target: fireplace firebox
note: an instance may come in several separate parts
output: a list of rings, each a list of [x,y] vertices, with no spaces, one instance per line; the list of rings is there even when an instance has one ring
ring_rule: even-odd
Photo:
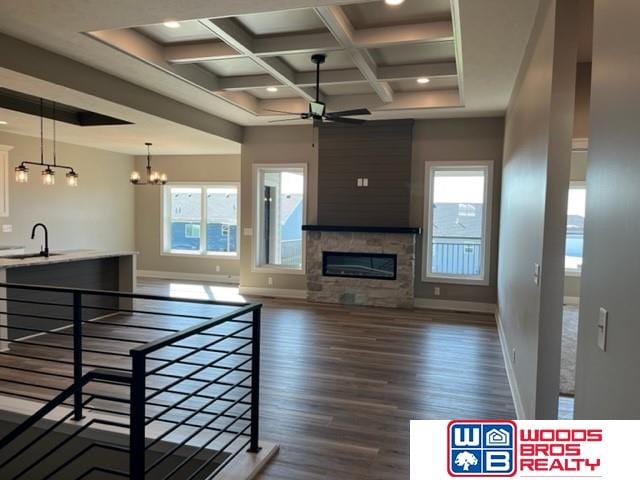
[[[397,255],[393,254],[375,253],[342,252],[322,251],[322,274],[325,276],[338,277],[361,278],[387,280],[395,280],[397,273]]]

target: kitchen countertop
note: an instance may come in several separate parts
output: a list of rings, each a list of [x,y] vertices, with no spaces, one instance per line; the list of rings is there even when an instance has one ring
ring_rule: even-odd
[[[138,252],[132,251],[108,251],[86,250],[69,250],[67,251],[52,251],[49,257],[38,256],[23,259],[0,257],[0,269],[7,268],[27,267],[60,263],[115,257],[128,256],[137,255]],[[25,253],[30,255],[30,252]]]

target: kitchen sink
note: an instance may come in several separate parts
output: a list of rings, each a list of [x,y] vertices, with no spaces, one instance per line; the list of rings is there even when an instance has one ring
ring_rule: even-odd
[[[3,259],[21,259],[19,260],[25,259],[41,257],[45,257],[44,256],[38,253],[33,253],[35,254],[18,254],[14,255],[0,256],[0,260]],[[55,253],[51,253],[50,252],[49,257],[55,256],[60,254]]]

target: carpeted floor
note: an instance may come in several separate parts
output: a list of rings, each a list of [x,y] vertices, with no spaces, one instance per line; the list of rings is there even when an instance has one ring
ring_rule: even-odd
[[[575,391],[575,375],[577,346],[578,324],[578,306],[570,305],[565,305],[563,311],[563,323],[562,338],[561,361],[560,384],[560,393],[563,395],[574,395]]]

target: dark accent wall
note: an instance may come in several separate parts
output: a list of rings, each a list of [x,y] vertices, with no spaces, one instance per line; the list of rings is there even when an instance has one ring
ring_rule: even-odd
[[[119,287],[119,258],[104,258],[92,260],[55,263],[28,267],[12,268],[7,270],[7,283],[39,285],[117,291]],[[50,330],[70,325],[73,315],[72,306],[72,295],[68,293],[49,292],[14,289],[8,289],[8,299],[17,301],[9,303],[8,312],[9,338],[14,339],[34,334],[34,331],[20,330],[19,327],[42,330]],[[118,298],[86,295],[83,299],[84,306],[93,306],[115,308],[118,304]],[[87,320],[110,313],[112,311],[86,308],[83,311],[83,319]],[[64,306],[41,305],[18,302],[17,300],[56,303]],[[46,320],[36,316],[54,317],[67,320]]]
[[[374,121],[358,126],[334,124],[323,125],[319,130],[318,189],[318,224],[335,225],[409,227],[410,209],[410,192],[413,120],[396,121]],[[357,178],[368,178],[368,187],[357,187]]]

